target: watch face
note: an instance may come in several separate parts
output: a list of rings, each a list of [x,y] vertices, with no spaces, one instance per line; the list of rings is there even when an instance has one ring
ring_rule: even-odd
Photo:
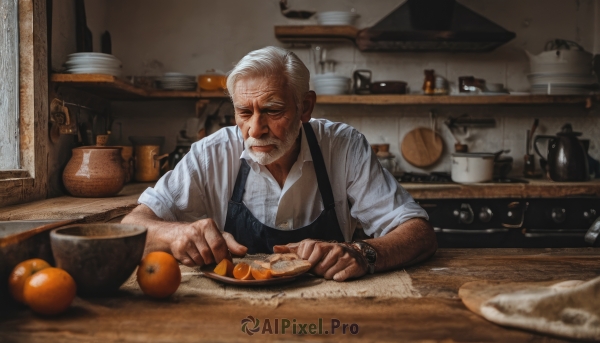
[[[377,256],[375,250],[370,247],[366,247],[365,252],[365,256],[368,262],[368,263],[373,264],[376,262],[376,258]]]

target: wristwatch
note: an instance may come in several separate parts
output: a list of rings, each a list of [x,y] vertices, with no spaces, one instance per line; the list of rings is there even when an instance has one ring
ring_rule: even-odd
[[[375,249],[371,245],[364,241],[354,241],[349,244],[350,245],[359,252],[360,252],[365,259],[367,263],[369,273],[372,274],[375,272],[375,266],[377,259],[377,253]]]

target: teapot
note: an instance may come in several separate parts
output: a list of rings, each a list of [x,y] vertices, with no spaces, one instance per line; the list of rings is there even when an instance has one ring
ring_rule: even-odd
[[[588,181],[589,177],[588,156],[585,148],[581,141],[576,137],[581,136],[581,132],[573,132],[571,124],[567,123],[562,127],[561,132],[558,132],[556,136],[537,135],[533,143],[536,153],[541,157],[540,164],[543,170],[545,165],[550,179],[557,182],[574,181]],[[537,145],[538,141],[548,139],[548,150],[546,156],[542,155],[539,150]]]

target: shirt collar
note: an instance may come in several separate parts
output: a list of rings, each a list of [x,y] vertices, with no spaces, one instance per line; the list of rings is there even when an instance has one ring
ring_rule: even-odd
[[[304,162],[313,160],[307,140],[303,125],[301,125],[301,132],[302,136],[301,141],[301,149],[299,153],[298,160],[302,159]],[[249,164],[254,171],[258,171],[260,169],[260,165],[254,161],[245,147],[240,156],[240,159],[246,159]],[[238,131],[243,142],[243,138],[241,135],[241,130],[238,129]]]

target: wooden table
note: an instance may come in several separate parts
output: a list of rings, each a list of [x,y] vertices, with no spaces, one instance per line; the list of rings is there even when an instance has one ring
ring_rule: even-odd
[[[126,215],[136,207],[138,198],[145,189],[154,185],[154,183],[131,183],[126,185],[120,193],[113,197],[103,198],[80,198],[69,196],[64,196],[0,208],[0,221],[19,220],[48,219],[76,219],[80,218],[89,223],[102,222],[107,222]]]
[[[414,288],[421,294],[420,298],[397,299],[367,298],[322,299],[318,300],[284,299],[277,306],[259,305],[243,300],[222,300],[203,297],[175,297],[162,301],[151,300],[142,295],[123,292],[113,297],[98,299],[77,299],[68,311],[58,318],[45,318],[34,315],[27,309],[11,305],[0,313],[0,342],[191,342],[210,341],[215,342],[262,341],[324,341],[397,342],[404,341],[539,342],[553,342],[562,340],[515,329],[500,327],[487,321],[466,309],[457,296],[458,289],[464,282],[480,280],[517,281],[541,281],[571,279],[589,279],[600,275],[600,248],[581,248],[577,249],[440,249],[433,258],[417,266],[406,268]],[[322,317],[324,330],[331,328],[331,319],[338,319],[341,324],[358,324],[358,335],[349,334],[349,328],[344,336],[339,328],[335,335],[306,335],[280,334],[255,334],[251,337],[241,331],[241,320],[250,315],[262,322],[266,319],[296,319],[297,323],[316,323]]]

